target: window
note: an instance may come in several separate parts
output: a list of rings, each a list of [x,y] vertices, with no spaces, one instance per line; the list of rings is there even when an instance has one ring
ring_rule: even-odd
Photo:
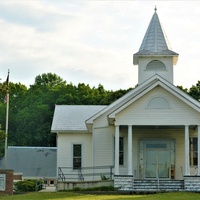
[[[155,97],[153,98],[148,102],[147,107],[149,109],[168,109],[170,108],[170,104],[169,103],[165,98],[161,97]]]
[[[119,165],[123,165],[124,163],[124,139],[125,138],[121,137],[119,139]]]
[[[198,164],[198,145],[197,138],[190,138],[189,141],[190,156],[190,165],[193,166]]]
[[[119,139],[119,165],[124,165],[124,139],[125,138],[121,137]],[[115,149],[115,140],[114,142],[114,151]],[[115,156],[115,151],[114,154]]]
[[[82,158],[81,160],[82,151],[82,147],[81,144],[74,144],[73,147],[73,169],[77,169],[81,167],[82,165],[82,161],[81,163]]]
[[[162,71],[166,70],[166,68],[163,62],[162,62],[158,60],[153,60],[147,64],[146,69],[146,70],[153,71]]]

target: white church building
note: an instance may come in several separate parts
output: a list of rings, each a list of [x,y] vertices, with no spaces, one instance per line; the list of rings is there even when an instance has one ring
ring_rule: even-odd
[[[57,134],[57,176],[62,181],[78,181],[95,180],[107,177],[113,180],[114,186],[120,189],[129,190],[148,190],[152,189],[175,190],[190,190],[200,191],[200,103],[175,86],[173,82],[174,77],[173,70],[178,60],[178,53],[171,50],[155,9],[155,11],[150,22],[143,40],[138,52],[133,55],[133,64],[138,66],[138,86],[108,106],[78,105],[56,105],[52,125],[51,131]],[[151,187],[144,186],[149,182]],[[176,182],[178,186],[174,185]]]

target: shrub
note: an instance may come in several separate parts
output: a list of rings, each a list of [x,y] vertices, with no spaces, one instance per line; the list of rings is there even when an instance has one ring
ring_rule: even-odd
[[[105,175],[101,175],[101,180],[109,180],[109,177]]]
[[[89,188],[85,190],[92,191],[115,191],[115,188],[112,186],[101,186],[99,187]]]
[[[101,186],[101,187],[87,188],[84,189],[84,188],[77,187],[73,188],[73,191],[79,192],[80,191],[114,191],[117,189],[112,186]]]
[[[37,191],[42,189],[42,181],[34,180],[23,180],[25,181],[20,181],[16,183],[15,184],[15,188],[16,192],[26,192]]]
[[[75,187],[74,186],[73,191],[79,191],[83,190],[83,189],[79,187]]]

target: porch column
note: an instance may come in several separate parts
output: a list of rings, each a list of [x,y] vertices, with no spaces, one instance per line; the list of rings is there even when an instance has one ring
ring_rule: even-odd
[[[128,175],[133,175],[132,168],[132,127],[130,124],[128,127]]]
[[[115,175],[119,175],[119,126],[117,126],[119,125],[115,126]]]
[[[198,149],[198,175],[200,175],[200,125],[198,125],[198,145],[197,143]]]
[[[190,171],[189,160],[189,127],[187,124],[185,127],[185,175],[190,175]]]

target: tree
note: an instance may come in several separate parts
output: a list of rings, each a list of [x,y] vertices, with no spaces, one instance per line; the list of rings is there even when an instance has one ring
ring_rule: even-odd
[[[197,100],[200,101],[200,82],[199,80],[195,86],[194,85],[189,89],[188,94]]]
[[[1,123],[0,125],[0,158],[3,157],[4,153],[4,149],[5,145],[4,143],[6,138],[6,134],[5,131],[2,130]]]
[[[1,123],[0,125],[0,142],[4,142],[6,137],[6,135],[5,131],[2,130]]]
[[[36,76],[34,86],[46,86],[51,87],[53,88],[57,86],[64,85],[66,84],[66,81],[62,81],[64,80],[59,76],[54,73],[55,74],[51,73],[44,73],[44,74]]]
[[[177,87],[186,93],[188,93],[188,89],[187,88],[183,88],[183,86],[177,86]]]

